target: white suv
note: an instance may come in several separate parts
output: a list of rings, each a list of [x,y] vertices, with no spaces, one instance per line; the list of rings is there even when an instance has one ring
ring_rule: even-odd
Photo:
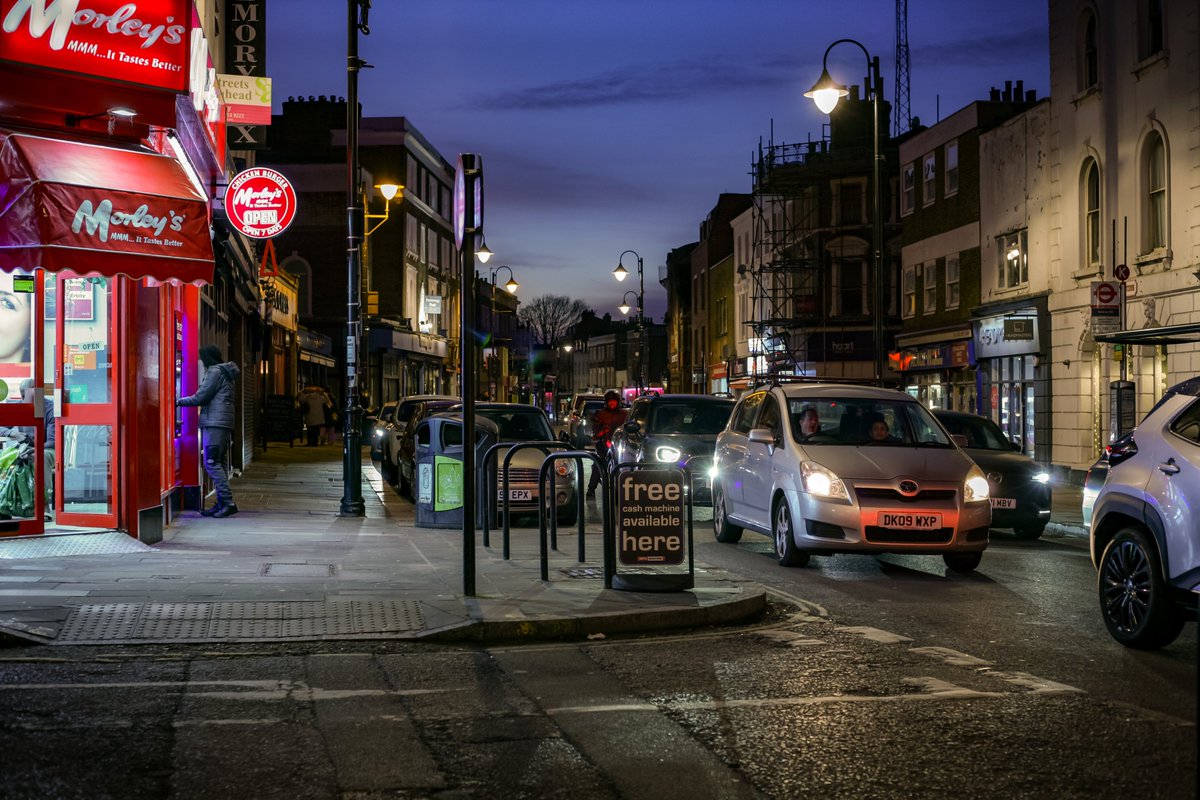
[[[976,568],[988,543],[991,512],[987,478],[924,406],[902,391],[846,384],[793,383],[753,392],[741,398],[725,431],[717,439],[713,485],[714,529],[719,542],[738,542],[744,528],[773,536],[779,564],[802,567],[813,553],[881,553],[940,554],[950,569],[968,573]]]
[[[1195,606],[1200,584],[1200,526],[1193,515],[1200,506],[1200,378],[1194,378],[1172,387],[1119,447],[1109,450],[1107,477],[1093,501],[1090,524],[1090,553],[1098,571],[1098,593],[1103,619],[1111,635],[1125,646],[1148,649],[1166,646],[1176,639]]]

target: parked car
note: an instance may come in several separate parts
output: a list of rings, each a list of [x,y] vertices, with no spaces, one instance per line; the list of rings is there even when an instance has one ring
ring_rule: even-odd
[[[716,444],[716,474],[713,480],[714,530],[719,542],[738,542],[745,528],[772,536],[780,565],[803,566],[813,554],[878,553],[940,554],[949,569],[968,573],[977,567],[988,544],[991,515],[989,484],[982,470],[956,444],[928,410],[911,396],[895,390],[836,383],[791,383],[743,395]]]
[[[380,466],[381,474],[388,483],[396,485],[401,496],[411,497],[411,490],[415,469],[415,435],[417,423],[431,414],[446,410],[461,401],[459,397],[438,395],[416,395],[401,400],[393,417],[386,427],[382,439],[383,455]]]
[[[544,410],[530,405],[511,403],[475,403],[476,416],[491,421],[498,428],[499,443],[514,443],[534,441],[554,441],[548,417]],[[536,448],[527,448],[514,455],[509,470],[510,513],[514,515],[537,514],[539,498],[538,474],[547,452]],[[576,473],[574,462],[559,459],[554,465],[555,501],[557,520],[560,525],[574,524],[577,519]],[[503,490],[503,477],[500,472],[507,450],[501,449],[496,453],[497,498]],[[461,416],[462,406],[454,405],[450,410]]]
[[[687,465],[691,477],[693,504],[711,504],[711,470],[717,434],[724,430],[735,404],[731,399],[700,395],[664,394],[639,398],[633,402],[625,426],[613,436],[614,463],[652,462]]]
[[[370,449],[371,457],[374,462],[381,462],[383,453],[383,440],[385,429],[395,413],[399,401],[390,401],[383,404],[378,411],[371,429],[370,442]]]
[[[1136,447],[1133,441],[1131,432],[1106,445],[1099,458],[1087,472],[1082,491],[1082,501],[1081,505],[1082,521],[1085,527],[1090,526],[1095,500],[1104,484],[1107,478],[1110,462],[1121,460],[1126,454],[1126,448]]]
[[[1051,515],[1051,500],[1050,475],[1046,468],[1021,452],[1020,447],[1009,440],[992,419],[968,413],[936,410],[933,415],[954,436],[962,438],[957,442],[984,472],[989,484],[989,496],[992,509],[992,528],[1011,528],[1017,538],[1033,540],[1041,536]]]
[[[603,395],[585,395],[574,405],[566,421],[566,427],[563,439],[575,449],[595,449],[595,443],[592,438],[592,420],[595,413],[604,407],[605,401]]]
[[[1194,378],[1170,388],[1130,435],[1120,440],[1121,446],[1107,449],[1107,475],[1093,502],[1089,532],[1090,553],[1098,572],[1098,596],[1103,620],[1112,637],[1127,647],[1151,649],[1166,646],[1177,638],[1186,619],[1193,619],[1200,579],[1200,553],[1194,509],[1200,508],[1200,378]]]

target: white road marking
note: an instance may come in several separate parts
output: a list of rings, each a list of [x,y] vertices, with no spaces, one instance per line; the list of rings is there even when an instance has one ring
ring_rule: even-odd
[[[953,666],[972,667],[991,667],[991,662],[948,648],[936,646],[910,647],[910,652],[941,659],[945,663]]]
[[[827,646],[829,642],[819,639],[805,636],[794,631],[786,630],[767,630],[759,633],[761,637],[774,640],[785,644],[792,647]]]
[[[1057,694],[1084,693],[1084,690],[1075,687],[1060,683],[1022,672],[1014,672],[1010,673],[993,671],[986,674],[997,677],[1014,685],[1029,689],[1036,694]]]
[[[839,631],[859,635],[871,641],[887,644],[892,644],[910,642],[915,641],[911,638],[868,626],[839,626],[834,629]]]

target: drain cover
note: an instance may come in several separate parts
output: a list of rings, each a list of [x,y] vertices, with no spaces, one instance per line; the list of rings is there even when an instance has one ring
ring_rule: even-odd
[[[166,641],[172,642],[283,639],[318,639],[347,635],[398,633],[422,630],[425,624],[418,601],[346,601],[306,602],[132,603],[83,605],[73,610],[55,642],[65,644]]]
[[[266,563],[260,570],[260,575],[274,577],[333,577],[336,573],[336,567],[331,564],[285,563]]]

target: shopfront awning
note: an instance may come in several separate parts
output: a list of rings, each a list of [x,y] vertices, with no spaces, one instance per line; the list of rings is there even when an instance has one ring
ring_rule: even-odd
[[[198,284],[213,281],[213,258],[207,203],[176,160],[160,155],[18,133],[0,132],[0,268],[6,271],[42,268],[50,271],[69,270],[82,275],[149,277],[162,281]]]
[[[1126,330],[1103,334],[1093,336],[1096,342],[1129,345],[1140,345],[1157,346],[1195,344],[1200,344],[1200,324],[1193,323],[1177,325]]]

